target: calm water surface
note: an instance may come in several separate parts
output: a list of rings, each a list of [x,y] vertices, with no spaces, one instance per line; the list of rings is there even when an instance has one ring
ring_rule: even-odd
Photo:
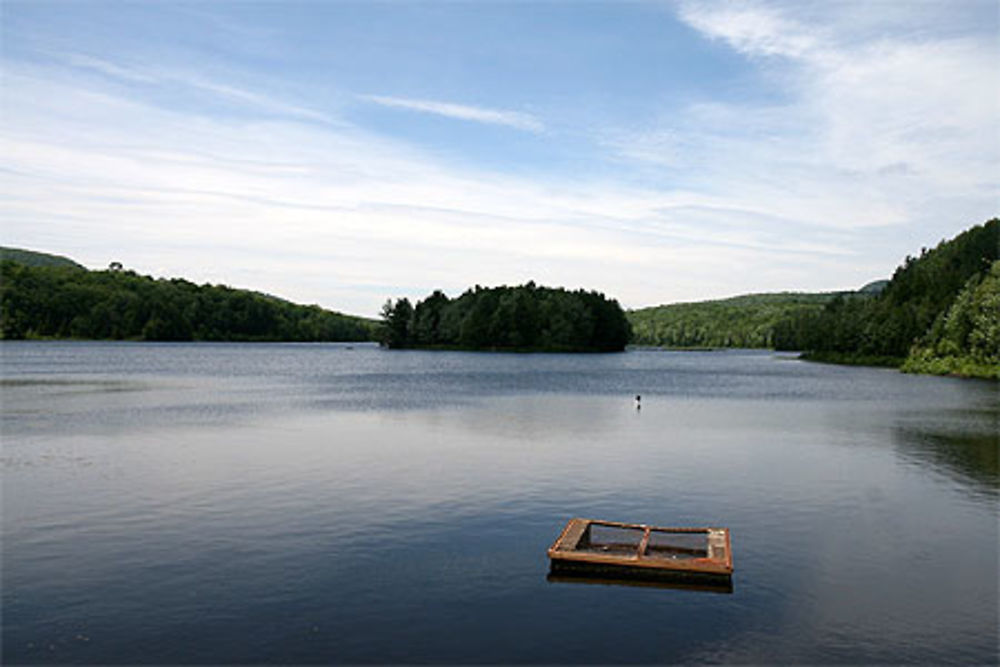
[[[1000,409],[996,384],[803,363],[775,353],[634,351],[615,355],[523,355],[384,351],[365,345],[6,343],[2,344],[2,655],[4,663],[589,663],[739,662],[968,664],[998,662],[998,528]],[[736,568],[732,593],[549,581],[545,550],[572,516],[673,525],[719,525],[731,528]]]

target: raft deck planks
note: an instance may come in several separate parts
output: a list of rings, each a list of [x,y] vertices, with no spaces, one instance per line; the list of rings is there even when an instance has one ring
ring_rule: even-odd
[[[590,519],[574,518],[569,521],[558,538],[547,551],[553,570],[591,571],[646,576],[670,576],[685,575],[730,577],[733,567],[729,530],[725,528],[684,528],[662,527]]]

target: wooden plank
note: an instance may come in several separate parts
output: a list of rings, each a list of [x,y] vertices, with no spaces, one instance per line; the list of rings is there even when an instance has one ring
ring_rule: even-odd
[[[550,556],[552,551],[571,551],[576,549],[582,537],[586,531],[591,521],[587,519],[574,518],[569,521],[559,537],[550,549]]]
[[[583,564],[588,563],[605,566],[612,566],[616,565],[655,570],[727,573],[732,570],[723,562],[707,558],[677,560],[641,558],[636,555],[622,555],[586,552],[557,552],[550,555],[553,561],[565,561]]]
[[[642,558],[646,555],[646,551],[649,544],[651,533],[650,529],[651,528],[647,527],[644,529],[644,533],[637,550],[637,557]]]

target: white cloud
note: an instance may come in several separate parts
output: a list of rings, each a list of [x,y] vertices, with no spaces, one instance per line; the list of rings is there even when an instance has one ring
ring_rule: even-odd
[[[817,33],[821,28],[804,29],[799,23],[785,16],[779,11],[768,6],[743,2],[720,2],[716,3],[684,3],[679,10],[680,17],[690,25],[713,39],[722,39],[741,52],[756,56],[783,56],[797,58],[816,53],[822,39]]]
[[[848,230],[914,224],[947,231],[942,236],[995,214],[998,191],[994,175],[1000,171],[1000,99],[993,93],[1000,84],[1000,60],[994,33],[968,22],[959,30],[947,4],[934,13],[923,2],[915,13],[908,4],[790,3],[730,2],[680,5],[678,16],[701,34],[746,56],[782,94],[763,101],[698,102],[642,128],[611,133],[605,141],[626,161],[662,171],[670,181],[725,200],[733,207],[809,224]],[[949,24],[949,30],[936,30],[938,22]]]
[[[718,198],[683,192],[664,193],[606,182],[576,182],[558,177],[545,181],[453,167],[409,146],[342,124],[301,123],[294,113],[287,119],[215,120],[192,113],[158,108],[42,69],[9,67],[0,139],[7,169],[0,176],[5,197],[0,203],[7,243],[60,251],[98,268],[115,259],[142,272],[163,272],[197,281],[225,282],[371,316],[387,296],[421,297],[437,286],[456,292],[473,283],[489,284],[528,281],[602,289],[632,306],[703,296],[708,284],[717,296],[737,291],[718,263],[766,275],[769,262],[811,263],[820,246],[800,237],[782,239],[766,231],[769,220],[730,210],[725,214],[748,224],[699,230],[695,211],[725,205]]]
[[[863,38],[844,32],[845,18],[823,19],[765,5],[708,5],[682,8],[681,17],[703,34],[749,57],[786,95],[768,103],[706,100],[665,112],[661,122],[607,133],[607,143],[620,160],[621,176],[585,180],[570,172],[527,177],[451,164],[437,154],[358,128],[308,97],[277,96],[273,88],[210,74],[72,55],[49,67],[5,60],[0,183],[5,243],[67,254],[94,267],[116,259],[137,270],[233,284],[370,316],[388,296],[422,297],[438,286],[454,293],[472,285],[526,281],[601,289],[630,306],[725,296],[748,291],[846,288],[883,276],[906,254],[995,213],[998,157],[995,82],[998,69],[990,47],[954,31],[948,39],[887,37],[872,18]],[[546,130],[539,118],[518,112],[387,96],[364,96],[366,103],[538,133]],[[173,91],[224,101],[241,112],[213,117],[200,104],[172,104]],[[905,239],[907,225],[936,220],[935,235]],[[824,3],[809,6],[810,13],[837,12]]]
[[[807,24],[770,5],[742,3],[684,7],[680,16],[709,37],[723,40],[749,56],[781,56],[785,64],[796,68],[796,76],[787,84],[791,99],[770,129],[777,131],[789,119],[806,119],[816,130],[792,149],[812,148],[813,161],[826,160],[832,168],[874,173],[889,166],[907,164],[913,171],[942,179],[941,186],[954,186],[956,172],[968,172],[972,168],[998,165],[998,97],[992,93],[1000,82],[1000,52],[993,33],[934,36],[929,27],[897,34],[887,31],[893,21],[906,19],[910,6],[892,3],[881,11],[896,10],[881,16],[886,29],[863,41],[839,15],[840,3],[829,4],[827,16],[811,15]],[[737,108],[731,120],[735,122],[758,109]]]
[[[463,105],[445,102],[373,95],[362,95],[361,99],[383,106],[433,114],[455,119],[490,124],[500,125],[533,132],[541,132],[545,127],[539,120],[531,115],[520,112]]]

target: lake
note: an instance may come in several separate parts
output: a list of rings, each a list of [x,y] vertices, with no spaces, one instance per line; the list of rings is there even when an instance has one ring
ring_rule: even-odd
[[[891,370],[815,365],[768,351],[683,352],[640,350],[604,355],[506,354],[382,350],[372,345],[4,342],[2,351],[2,658],[10,663],[774,663],[996,663],[998,659],[998,530],[1000,406],[997,383],[905,375]],[[572,516],[676,526],[723,526],[731,529],[735,569],[730,592],[549,580],[546,550]]]

